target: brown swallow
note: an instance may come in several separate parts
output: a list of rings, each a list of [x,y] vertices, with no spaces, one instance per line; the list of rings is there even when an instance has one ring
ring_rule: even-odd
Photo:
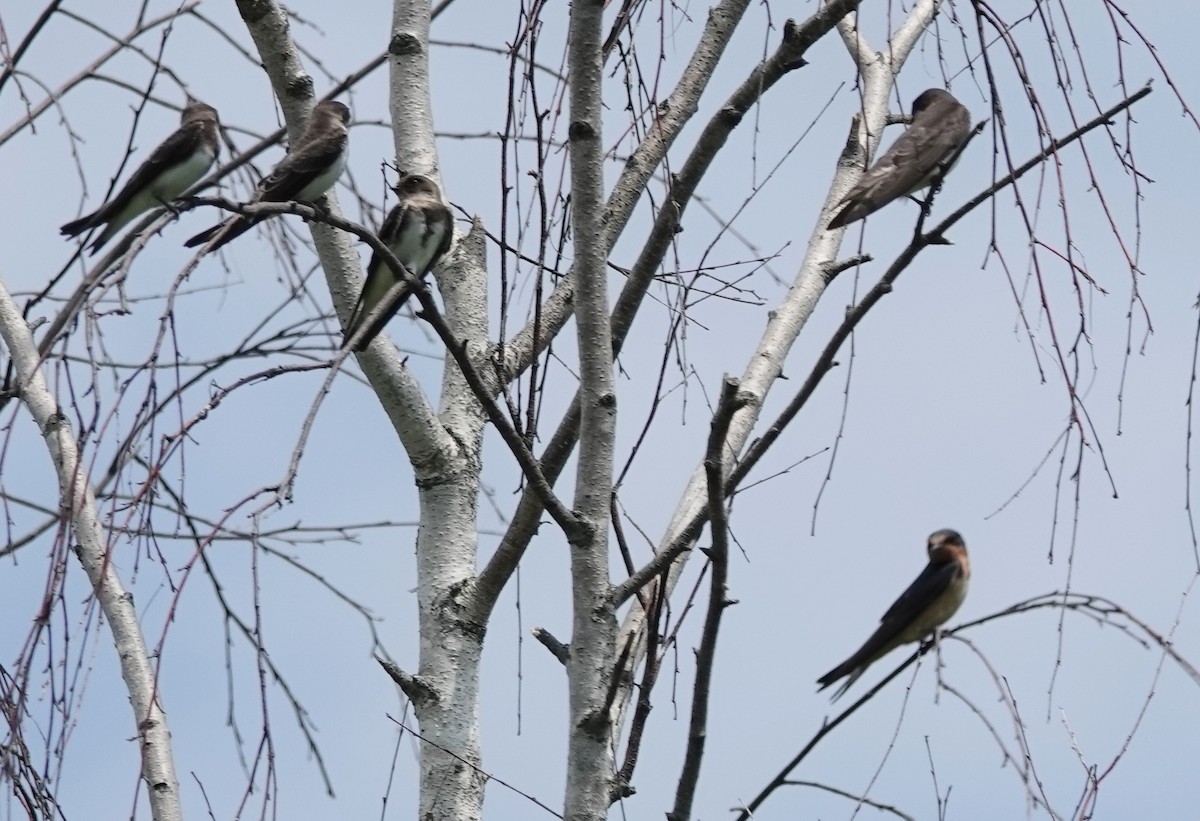
[[[828,229],[836,229],[863,218],[895,200],[913,193],[929,185],[937,174],[947,169],[947,163],[952,164],[969,135],[971,127],[969,110],[947,92],[935,88],[926,90],[913,103],[911,125],[865,173],[840,202],[844,205],[829,223]]]
[[[350,112],[346,105],[337,101],[323,101],[314,107],[303,134],[268,176],[260,182],[252,202],[314,202],[330,189],[345,169],[348,153],[348,127]],[[185,247],[193,247],[213,241],[208,251],[214,251],[244,233],[264,218],[238,214],[184,241]]]
[[[927,545],[929,562],[919,576],[882,616],[880,626],[853,655],[817,680],[822,690],[844,677],[849,677],[833,696],[835,701],[861,676],[872,663],[900,645],[919,641],[931,634],[957,611],[967,592],[970,570],[965,543],[959,533],[948,528],[930,534]]]
[[[421,279],[449,250],[453,234],[453,216],[441,198],[438,186],[428,177],[418,174],[409,174],[402,177],[393,188],[400,200],[390,212],[379,230],[379,237],[406,268]],[[384,309],[376,310],[399,279],[379,255],[373,253],[367,269],[366,281],[346,327],[343,346],[348,345],[366,322],[372,322],[353,348],[362,352],[398,311],[412,293],[406,289],[401,290]]]
[[[134,173],[115,197],[94,212],[63,225],[59,230],[64,236],[73,237],[95,227],[108,224],[90,246],[92,255],[136,217],[153,208],[166,205],[177,198],[198,181],[209,170],[219,153],[218,116],[216,109],[203,103],[190,99],[182,112],[180,128],[160,144]]]

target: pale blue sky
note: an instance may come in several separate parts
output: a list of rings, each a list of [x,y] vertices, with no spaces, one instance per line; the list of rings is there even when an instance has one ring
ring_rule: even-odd
[[[953,230],[954,246],[927,250],[856,334],[845,434],[813,528],[813,506],[829,460],[824,455],[739,496],[731,522],[739,544],[718,657],[710,735],[695,817],[714,821],[754,795],[832,713],[813,681],[852,651],[923,564],[925,536],[941,526],[961,530],[972,552],[976,578],[954,625],[1063,586],[1115,599],[1159,632],[1169,632],[1196,570],[1186,514],[1185,447],[1197,285],[1189,244],[1197,173],[1187,163],[1199,136],[1142,48],[1123,52],[1130,92],[1155,75],[1155,93],[1136,107],[1135,152],[1148,183],[1140,207],[1142,291],[1156,331],[1142,347],[1145,322],[1135,308],[1131,355],[1120,402],[1130,274],[1072,149],[1063,160],[1081,263],[1109,295],[1085,294],[1091,347],[1080,382],[1099,437],[1085,457],[1073,570],[1070,566],[1073,482],[1063,478],[1054,564],[1048,563],[1058,457],[998,515],[1059,436],[1069,404],[1035,297],[1026,297],[1044,384],[1000,264],[983,265],[992,212],[980,209]],[[379,818],[402,703],[375,661],[363,619],[290,566],[260,558],[264,631],[274,659],[310,713],[337,795],[328,800],[285,699],[270,685],[270,717],[279,765],[279,819]],[[1055,613],[996,621],[966,635],[1004,677],[1019,707],[1038,776],[1054,809],[1069,816],[1085,783],[1077,755],[1104,769],[1136,722],[1161,656],[1072,615],[1063,620],[1063,663],[1049,695],[1060,634]],[[736,227],[761,249],[757,254],[725,239],[706,260],[721,265],[779,251],[769,270],[786,283],[794,276],[857,103],[850,60],[831,36],[744,121],[700,191],[721,216],[731,216],[834,96],[834,104],[745,210]],[[1027,809],[1016,773],[975,716],[949,695],[934,703],[932,656],[924,661],[901,720],[904,677],[828,739],[793,776],[860,793],[901,730],[870,796],[920,818],[935,817],[930,758],[952,818],[1019,818]],[[489,625],[482,692],[485,768],[556,809],[561,806],[566,709],[564,671],[527,633],[535,625],[569,639],[568,568],[563,540],[547,525],[522,564],[520,610],[511,584]],[[263,527],[416,519],[412,473],[382,411],[363,384],[343,377],[325,403],[307,450],[294,504],[265,518]],[[191,817],[204,817],[201,782],[217,819],[233,818],[246,783],[228,727],[223,628],[208,578],[188,578],[170,626],[162,681],[185,803]],[[685,350],[695,378],[668,398],[621,497],[632,518],[657,540],[702,450],[721,373],[740,373],[765,323],[765,307],[709,300],[694,307]],[[302,419],[324,373],[289,376],[234,395],[198,429],[169,481],[184,482],[193,510],[212,516],[283,473]],[[0,148],[7,198],[1,277],[14,292],[40,288],[71,255],[56,228],[76,215],[82,193],[57,113]],[[1189,778],[1199,755],[1197,685],[1168,662],[1128,754],[1102,786],[1095,818],[1184,817],[1194,810]],[[128,818],[136,780],[136,747],[107,632],[82,657],[88,676],[60,794],[68,818]],[[286,297],[290,285],[261,236],[251,235],[194,271],[175,326],[184,359],[227,349]],[[376,613],[384,645],[404,668],[416,669],[413,529],[367,529],[358,544],[330,541],[294,553]],[[166,62],[229,123],[265,133],[279,125],[265,75],[229,53],[211,29],[185,19],[168,40]],[[664,672],[634,786],[638,791],[612,817],[659,818],[669,808],[684,744],[699,620],[691,617]],[[496,54],[441,45],[433,50],[434,114],[439,133],[491,133],[503,127],[506,61]],[[84,210],[97,208],[127,140],[133,94],[91,81],[59,101],[78,137],[88,186]],[[295,35],[339,79],[385,46],[391,11],[384,2],[345,9],[307,0],[292,7],[320,31],[296,27]],[[500,192],[496,141],[442,138],[438,147],[448,199],[498,231]],[[621,460],[642,427],[662,348],[665,308],[649,301],[620,361]],[[834,371],[753,476],[754,482],[835,443],[850,356]],[[0,662],[7,667],[20,648],[43,591],[49,543],[37,543],[3,565],[0,595],[9,629]],[[813,9],[779,5],[753,8],[700,108],[703,122],[777,38],[784,17]],[[767,404],[770,419],[797,388],[852,297],[854,272],[843,273],[821,302]],[[5,441],[4,490],[51,505],[54,478],[27,414],[18,414]],[[53,89],[103,47],[97,35],[61,18],[21,65]],[[179,243],[213,219],[202,211],[169,226],[131,267],[130,294],[160,294],[191,256]],[[513,4],[459,0],[433,27],[435,40],[503,45],[514,37]],[[1143,10],[1137,19],[1190,102],[1200,90],[1190,37],[1198,11],[1168,17]],[[1011,751],[1019,750],[990,674],[961,643],[944,647],[945,679],[985,710]],[[116,562],[133,587],[153,644],[174,601],[157,560],[125,545]],[[873,285],[910,231],[917,207],[897,203],[869,220],[858,294]],[[1089,6],[1073,19],[1102,108],[1118,101],[1108,16]],[[106,349],[125,362],[142,359],[159,327],[160,301],[102,320]],[[973,142],[935,206],[944,215],[992,179],[992,132]],[[758,819],[848,818],[852,803],[796,786],[773,797]],[[380,163],[393,154],[387,129],[367,124],[352,130],[351,174],[382,202]],[[222,542],[207,550],[230,600],[250,618],[251,558],[247,544]],[[1099,133],[1087,147],[1126,237],[1134,238],[1130,184]],[[708,7],[671,11],[661,94],[669,90]],[[253,739],[260,720],[253,658],[236,639],[236,713],[243,738]],[[1072,339],[1079,319],[1069,272],[1046,255],[1045,280],[1060,338]],[[994,210],[1005,258],[1022,288],[1028,250],[1009,194]],[[403,740],[387,819],[410,818],[415,805],[415,746]],[[693,203],[678,241],[680,266],[695,266],[719,226]],[[518,476],[502,444],[489,437],[485,478],[506,514]],[[943,79],[931,40],[900,77],[903,103]],[[1036,149],[1028,118],[1009,76],[1002,77],[1014,154],[1021,161]],[[385,69],[347,96],[358,121],[387,119]],[[91,617],[79,568],[73,562],[56,640]],[[494,783],[485,808],[489,820],[549,817]],[[150,107],[137,134],[134,164],[177,124],[176,114]],[[1041,51],[1028,56],[1058,134],[1071,130]],[[308,279],[309,303],[271,321],[272,330],[330,306],[320,275]],[[644,205],[612,257],[619,266],[631,263],[650,222]],[[436,351],[420,324],[398,318],[388,331],[405,349]],[[1200,662],[1200,635],[1189,603],[1173,641],[1181,654]],[[957,72],[951,90],[982,120],[989,106],[970,75]],[[207,381],[155,430],[153,442],[196,412],[207,395]],[[747,284],[768,308],[782,300],[786,287],[761,270]],[[542,31],[542,61],[561,61],[562,9]],[[480,554],[488,556],[503,525],[482,501]],[[250,47],[231,3],[200,6]],[[145,62],[123,57],[107,71],[138,84],[150,76]],[[192,546],[163,540],[159,546],[176,581]],[[3,16],[10,40],[20,39],[36,10],[11,8]],[[0,123],[7,129],[24,106],[11,82],[0,99]],[[1056,193],[1044,195],[1042,218],[1048,241],[1058,240]],[[137,5],[121,3],[102,11],[117,31],[129,28]],[[899,652],[872,669],[849,694],[861,695],[901,659]],[[611,87],[609,145],[621,133],[623,93]],[[569,395],[563,378],[546,402],[546,432]],[[221,372],[220,384],[276,363],[256,359]],[[413,353],[410,363],[435,386],[441,363]],[[1071,68],[1080,120],[1090,119],[1077,66]],[[14,535],[41,517],[10,508]],[[1120,495],[1114,500],[1095,449],[1102,446]],[[961,47],[952,38],[945,55],[952,74],[962,67]],[[687,130],[671,160],[677,169],[699,127]],[[157,92],[178,103],[183,95],[163,78]],[[108,402],[117,383],[105,375],[97,388]],[[109,423],[124,433],[136,404]],[[858,227],[847,231],[844,254],[857,247]],[[309,344],[320,357],[328,340],[314,334]],[[333,83],[311,66],[319,93]]]

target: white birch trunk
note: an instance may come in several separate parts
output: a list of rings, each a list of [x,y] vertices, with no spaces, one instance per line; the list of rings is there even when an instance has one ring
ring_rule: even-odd
[[[71,528],[64,535],[74,541],[73,547],[107,621],[119,659],[121,673],[133,711],[133,721],[142,761],[142,773],[154,821],[179,821],[183,818],[170,734],[157,689],[157,674],[145,641],[133,599],[118,576],[97,508],[94,493],[79,457],[79,449],[68,420],[49,389],[40,366],[41,361],[27,325],[4,284],[0,280],[0,333],[12,358],[20,400],[30,412],[40,430],[59,481],[61,513],[70,520]]]

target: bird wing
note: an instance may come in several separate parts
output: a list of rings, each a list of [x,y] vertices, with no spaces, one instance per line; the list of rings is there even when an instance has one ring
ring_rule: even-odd
[[[399,257],[402,263],[413,266],[412,273],[422,278],[450,248],[453,235],[453,217],[440,201],[419,201],[400,203],[390,211],[378,235]],[[370,312],[383,300],[398,278],[378,253],[373,251],[364,286],[346,327],[344,344],[353,337]],[[411,223],[419,218],[424,225],[424,233],[441,230],[441,236],[437,247],[425,265],[405,258],[406,254],[397,245],[411,229]],[[362,351],[379,334],[411,296],[411,291],[405,289],[372,324],[354,350]]]
[[[139,167],[115,196],[96,211],[62,226],[59,231],[66,236],[75,236],[91,228],[109,221],[127,207],[133,198],[150,186],[164,170],[184,162],[190,157],[205,126],[203,122],[193,122],[180,128],[163,141]]]
[[[844,202],[857,202],[867,199],[879,206],[913,192],[924,186],[940,164],[952,157],[966,138],[970,128],[969,113],[963,106],[955,104],[950,110],[938,105],[922,113],[862,177],[851,192],[844,198]]]
[[[343,133],[339,139],[319,140],[300,146],[293,152],[288,154],[259,185],[258,201],[271,202],[285,202],[293,200],[306,186],[329,168],[344,151],[349,136]]]
[[[893,638],[919,619],[928,607],[948,590],[962,572],[957,561],[928,563],[921,573],[897,599],[880,619],[882,631],[883,626],[894,628],[888,639]]]
[[[846,200],[861,200],[865,196],[876,202],[887,202],[903,196],[920,187],[943,159],[957,147],[955,141],[946,138],[950,136],[940,129],[921,128],[916,124],[896,141],[870,170],[866,172]]]
[[[308,184],[325,172],[343,153],[348,138],[344,133],[340,139],[318,141],[306,144],[283,158],[268,176],[259,183],[257,194],[252,202],[287,202],[296,198]],[[242,215],[232,217],[190,238],[184,243],[185,247],[194,247],[209,242],[220,232],[221,238],[209,251],[214,251],[246,232],[263,218]]]
[[[373,250],[368,266],[365,283],[346,326],[346,342],[352,337],[367,315],[383,298],[392,285],[397,281],[397,277],[378,252]],[[399,235],[404,216],[408,209],[406,203],[392,207],[377,235],[388,245],[393,238]],[[395,308],[397,312],[405,297],[403,295],[396,302]],[[367,342],[375,334],[369,334],[365,338]],[[381,327],[387,320],[376,323]]]
[[[917,635],[905,634],[919,624],[922,616],[953,584],[960,572],[958,562],[928,563],[922,572],[891,606],[881,619],[880,625],[855,653],[817,680],[823,689],[844,676],[851,676],[835,696],[835,700],[859,677],[869,664],[900,644],[920,638],[925,629],[918,629]]]
[[[452,244],[454,232],[453,217],[449,210],[439,202],[438,216],[434,216],[427,210],[427,226],[431,219],[443,221],[443,235],[430,264],[430,268],[448,252]]]
[[[148,188],[165,170],[185,162],[192,156],[207,124],[203,122],[198,121],[182,126],[159,145],[134,173],[116,196],[105,205],[97,215],[104,214],[103,222],[112,215],[120,213],[138,193]]]

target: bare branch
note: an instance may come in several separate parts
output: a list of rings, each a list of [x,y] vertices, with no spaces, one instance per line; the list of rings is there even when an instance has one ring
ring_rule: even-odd
[[[562,664],[566,666],[570,658],[570,647],[559,640],[553,634],[541,627],[532,629],[532,634],[536,640],[540,643]]]
[[[79,455],[78,445],[67,419],[47,386],[31,335],[5,284],[0,280],[0,332],[16,370],[16,390],[23,405],[29,410],[40,430],[58,478],[61,507],[72,528],[64,537],[77,539],[74,549],[109,625],[124,682],[129,695],[142,761],[142,774],[155,821],[176,821],[183,818],[169,729],[157,695],[157,675],[141,629],[139,615],[110,558],[109,545],[101,526],[95,498]]]
[[[411,675],[405,672],[394,663],[377,655],[376,660],[410,700],[415,703],[424,703],[438,699],[439,697],[436,691],[419,677]]]
[[[687,748],[677,788],[674,809],[667,815],[668,821],[686,821],[691,818],[693,802],[708,733],[708,711],[717,642],[721,618],[726,607],[733,603],[728,597],[728,526],[724,469],[726,459],[724,449],[729,427],[734,415],[746,399],[738,396],[738,380],[726,376],[723,381],[720,399],[711,424],[705,460],[705,466],[708,482],[709,515],[713,542],[709,555],[711,566],[709,600],[699,648],[696,655],[696,674]]]
[[[805,52],[862,0],[844,0],[828,4],[802,24],[788,21],[782,41],[772,56],[756,67],[708,122],[680,172],[672,178],[671,201],[658,213],[651,233],[627,279],[611,316],[614,354],[619,353],[647,291],[681,223],[683,213],[715,157],[745,113],[788,72],[803,65]],[[480,592],[487,591],[494,601],[535,532],[542,511],[533,492],[524,492],[510,526],[495,555],[481,574]],[[541,457],[542,469],[552,485],[572,453],[579,426],[579,400],[578,393]],[[646,568],[637,580],[620,584],[621,595],[613,598],[618,604],[656,575],[659,571]],[[686,544],[662,552],[673,554],[668,564],[688,549]],[[550,300],[567,287],[565,279]],[[517,365],[508,365],[508,373],[520,371]],[[698,536],[699,527],[691,536]]]

